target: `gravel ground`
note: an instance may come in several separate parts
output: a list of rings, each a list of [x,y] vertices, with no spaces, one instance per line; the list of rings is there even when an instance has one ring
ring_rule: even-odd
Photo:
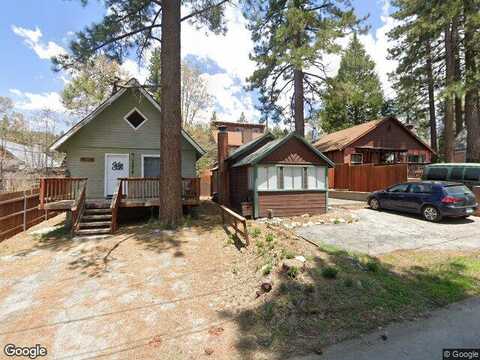
[[[317,243],[337,246],[350,251],[356,251],[373,255],[391,252],[396,250],[417,249],[462,250],[480,249],[480,217],[471,217],[467,219],[445,219],[440,223],[429,223],[417,216],[384,211],[379,212],[368,209],[357,209],[350,212],[358,217],[359,221],[351,223],[325,224],[298,228],[295,233],[309,240]]]
[[[252,273],[241,268],[238,274],[233,274],[231,266],[245,259],[234,246],[225,246],[225,235],[220,226],[195,226],[173,231],[161,230],[152,225],[122,228],[118,235],[96,240],[73,240],[51,235],[58,231],[57,224],[62,221],[61,216],[0,244],[0,344],[2,352],[5,345],[11,343],[23,346],[43,345],[48,351],[47,359],[87,359],[94,358],[123,359],[196,359],[208,356],[215,359],[242,359],[237,345],[238,329],[234,314],[254,299],[256,281],[251,281]]]

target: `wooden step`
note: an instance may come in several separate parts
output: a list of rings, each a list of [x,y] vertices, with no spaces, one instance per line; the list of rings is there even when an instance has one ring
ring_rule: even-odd
[[[109,208],[95,208],[91,209],[85,209],[84,215],[104,214],[109,214],[111,213],[111,209]]]
[[[93,222],[80,222],[79,227],[82,228],[94,228],[99,227],[97,228],[105,227],[109,227],[111,226],[111,222],[109,221],[97,221]]]
[[[109,234],[110,232],[110,228],[96,228],[94,229],[80,229],[76,231],[75,232],[76,235],[90,235]]]
[[[105,201],[94,202],[94,201],[91,202],[87,201],[86,205],[86,209],[109,209],[111,205],[111,202]]]
[[[86,221],[91,220],[95,221],[96,220],[111,220],[112,216],[111,214],[101,214],[99,215],[83,215],[81,220],[82,220],[83,223],[86,219]]]

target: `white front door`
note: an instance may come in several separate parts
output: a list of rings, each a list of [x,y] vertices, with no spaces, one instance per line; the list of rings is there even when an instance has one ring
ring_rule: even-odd
[[[118,183],[117,179],[120,178],[129,176],[129,154],[105,154],[105,196],[111,196],[115,193],[117,189]]]

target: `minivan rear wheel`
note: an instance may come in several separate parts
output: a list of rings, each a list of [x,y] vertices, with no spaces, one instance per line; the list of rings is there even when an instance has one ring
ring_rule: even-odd
[[[424,207],[422,211],[422,215],[425,220],[432,222],[437,222],[441,220],[441,215],[438,209],[433,206],[429,205],[428,205]]]

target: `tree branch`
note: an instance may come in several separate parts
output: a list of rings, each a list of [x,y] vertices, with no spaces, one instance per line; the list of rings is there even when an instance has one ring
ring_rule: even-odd
[[[199,15],[209,11],[226,3],[230,1],[231,0],[223,0],[219,2],[220,3],[210,5],[205,8],[194,12],[189,14],[189,15],[184,16],[180,21],[184,21]]]

